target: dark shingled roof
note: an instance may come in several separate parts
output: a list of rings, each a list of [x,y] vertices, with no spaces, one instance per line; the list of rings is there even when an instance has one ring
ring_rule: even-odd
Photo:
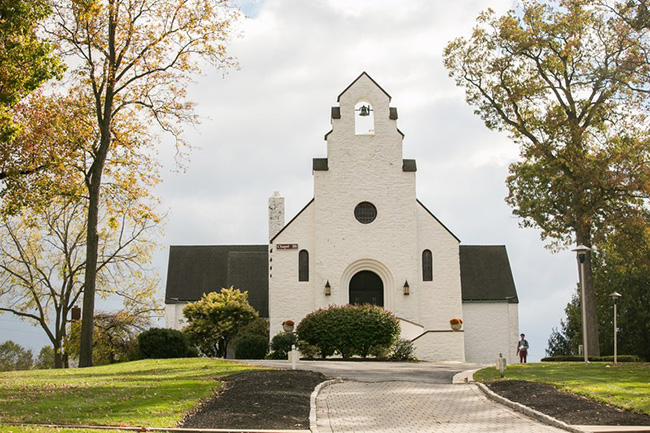
[[[261,317],[268,317],[268,245],[238,245],[234,246],[170,246],[165,303],[172,303],[198,300],[204,294],[233,286],[243,291],[247,291],[250,304],[257,310]]]
[[[196,301],[205,293],[232,286],[247,291],[250,303],[259,313],[261,317],[268,317],[268,245],[236,245],[234,246],[170,246],[170,252],[165,303],[172,304],[178,302]],[[460,245],[460,261],[462,296],[463,302],[500,302],[519,303],[505,246],[472,246]]]
[[[510,303],[518,303],[518,298],[505,246],[478,246],[460,245],[460,259],[462,298],[464,302],[479,302],[502,301],[506,300]]]

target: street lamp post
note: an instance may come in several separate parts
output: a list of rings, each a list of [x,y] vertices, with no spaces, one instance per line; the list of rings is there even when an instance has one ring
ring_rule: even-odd
[[[588,349],[587,334],[586,313],[585,290],[585,285],[584,264],[586,259],[586,255],[591,249],[581,244],[571,251],[576,252],[579,263],[579,267],[581,288],[581,309],[582,319],[583,341],[583,349],[585,366],[588,366]]]
[[[614,305],[614,322],[613,320],[614,328],[614,364],[617,364],[617,304],[619,299],[622,295],[614,290],[609,296],[613,299]]]

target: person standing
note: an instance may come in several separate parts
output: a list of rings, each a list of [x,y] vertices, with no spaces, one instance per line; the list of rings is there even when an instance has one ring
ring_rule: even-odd
[[[525,338],[525,334],[521,333],[523,334],[520,334],[520,340],[518,341],[517,348],[517,354],[519,355],[520,359],[520,363],[527,363],[527,353],[529,348],[529,344]]]

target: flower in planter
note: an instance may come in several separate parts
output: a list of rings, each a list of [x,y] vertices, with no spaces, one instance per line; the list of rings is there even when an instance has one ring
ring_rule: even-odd
[[[463,322],[462,318],[454,318],[450,319],[449,323],[453,325],[458,324],[463,324]]]
[[[294,321],[290,320],[287,320],[282,323],[283,330],[286,332],[293,332],[294,328]]]

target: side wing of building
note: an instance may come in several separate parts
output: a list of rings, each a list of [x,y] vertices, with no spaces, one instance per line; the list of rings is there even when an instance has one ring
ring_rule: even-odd
[[[261,317],[268,317],[268,245],[227,245],[205,246],[170,246],[165,298],[166,310],[166,327],[180,329],[183,324],[182,308],[188,303],[196,301],[205,293],[217,291],[232,286],[248,293],[249,302]]]
[[[466,360],[470,362],[483,363],[493,363],[501,352],[510,362],[514,361],[516,354],[516,344],[518,340],[518,297],[507,253],[505,246],[480,246],[460,245],[460,252],[461,283],[462,289]]]

